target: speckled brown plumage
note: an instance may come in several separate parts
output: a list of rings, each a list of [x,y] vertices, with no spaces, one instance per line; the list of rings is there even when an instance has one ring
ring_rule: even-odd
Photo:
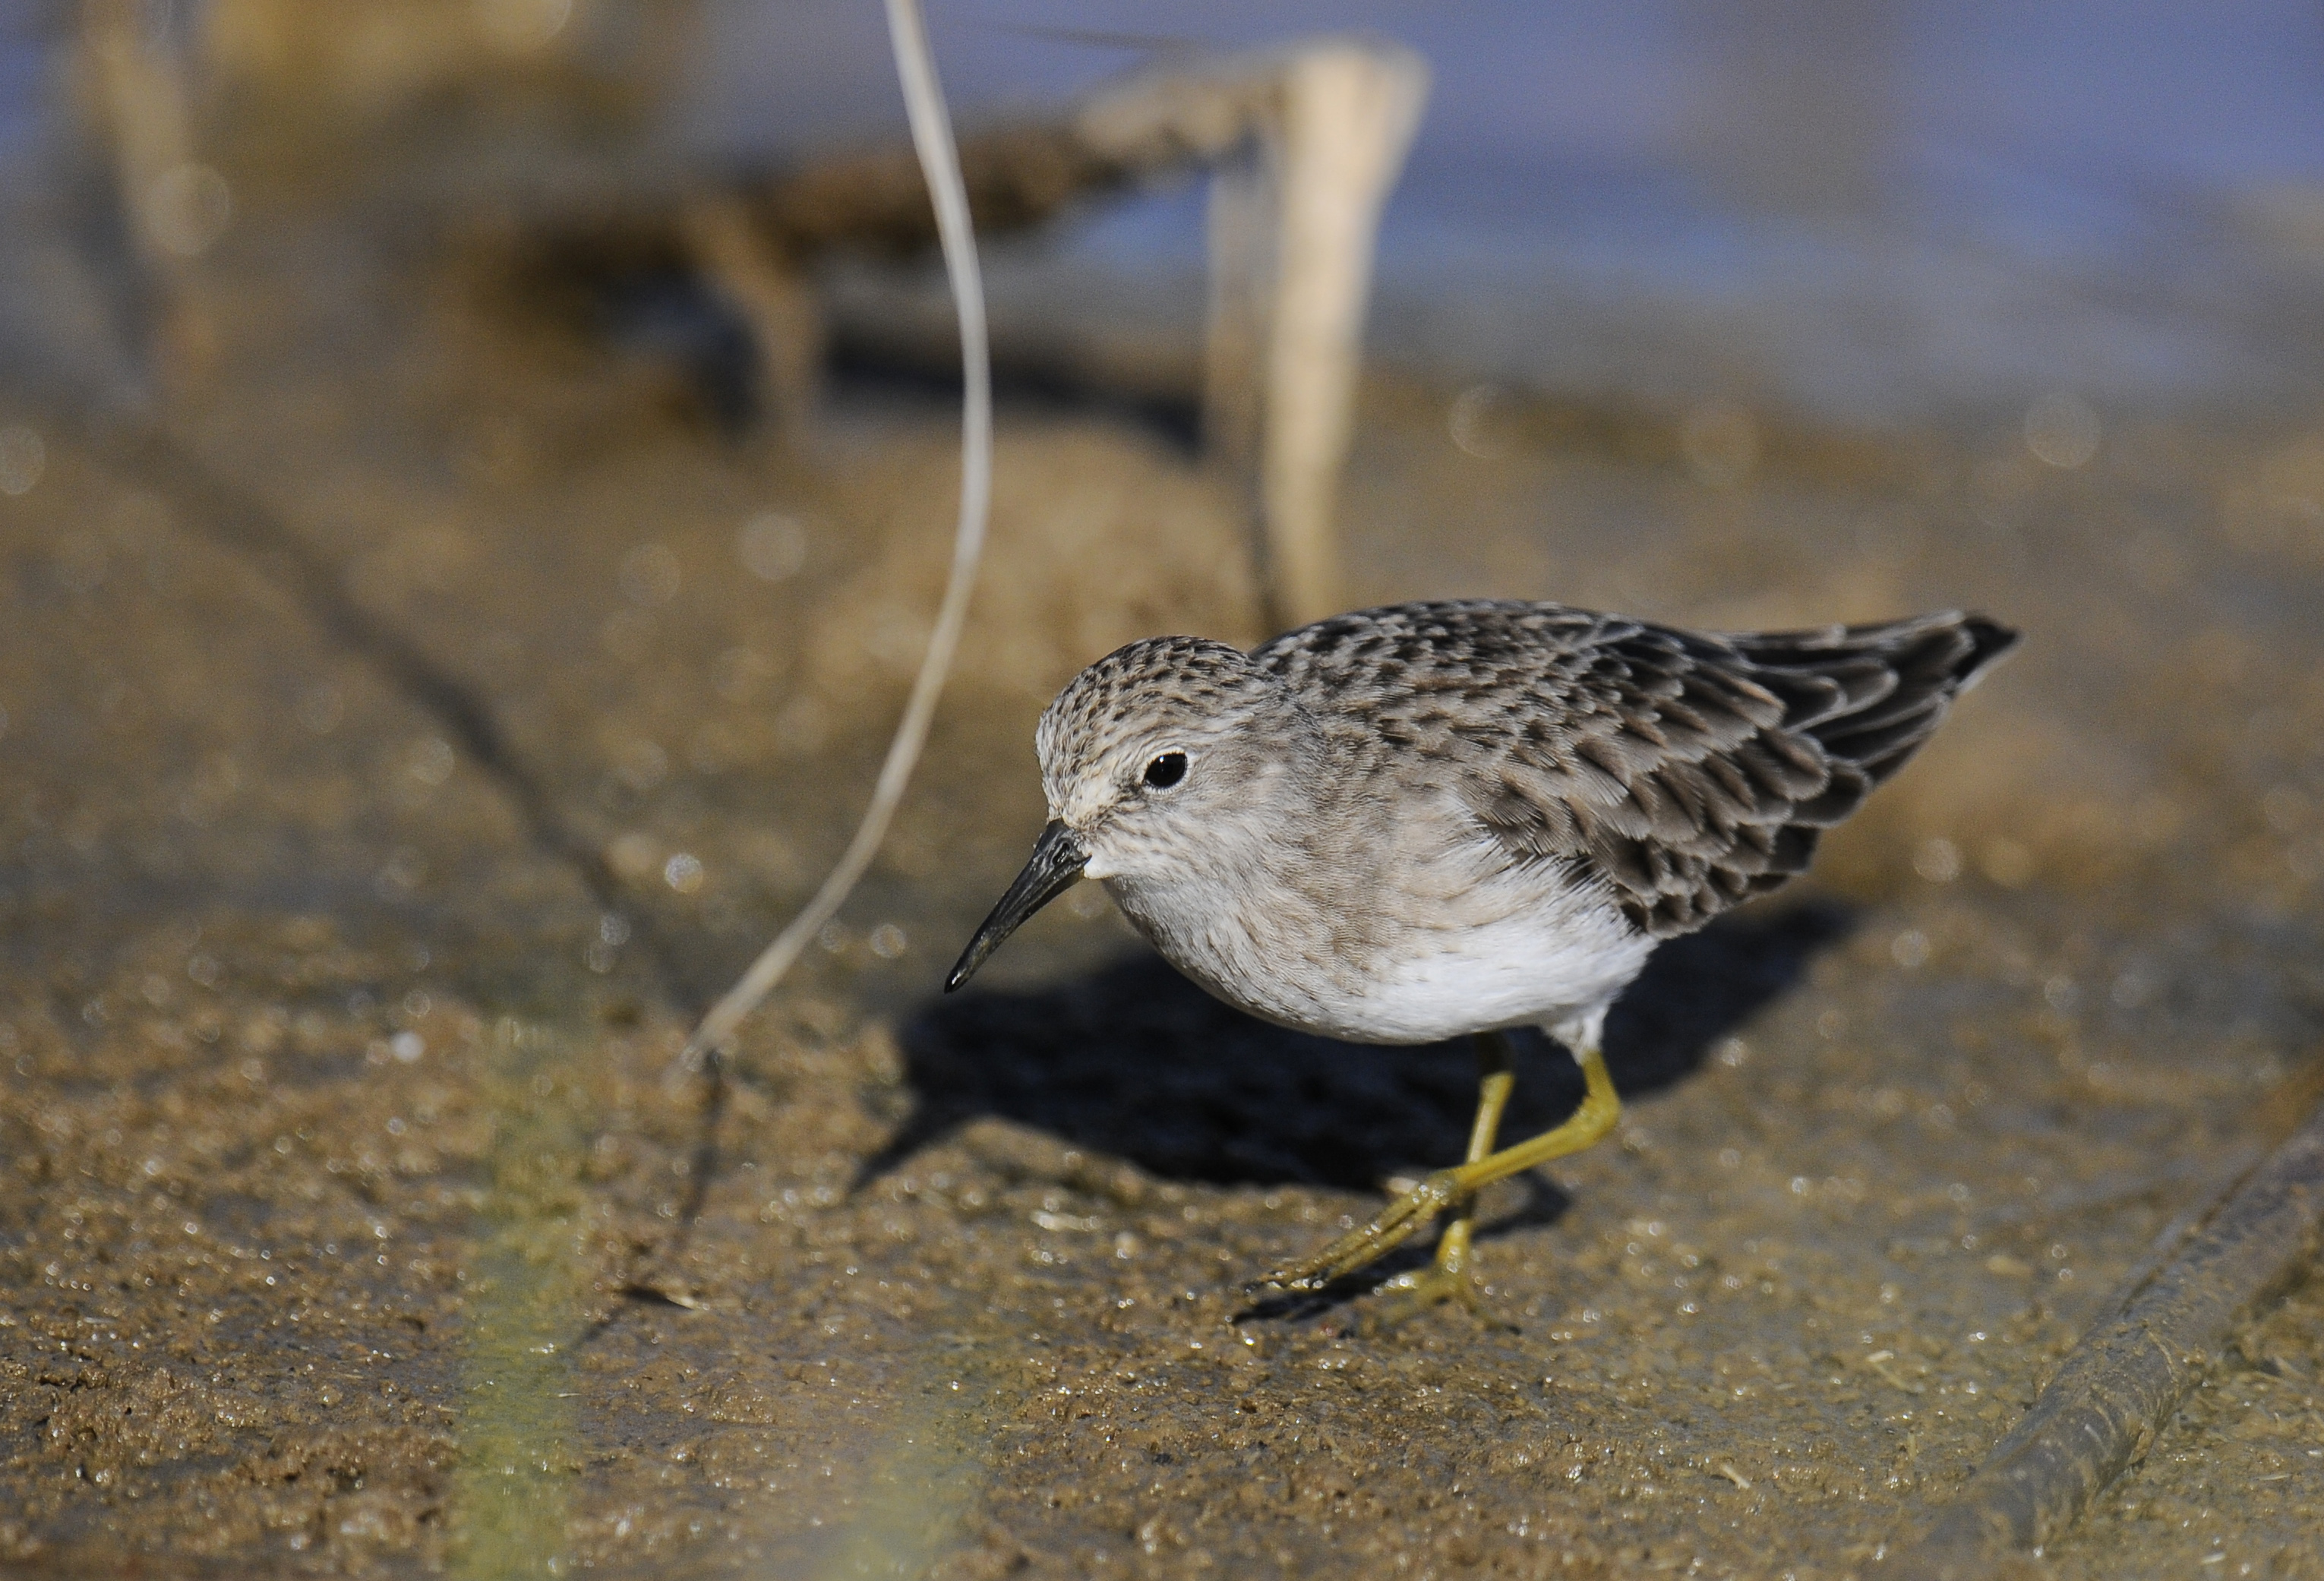
[[[1339,616],[1275,639],[1250,656],[1323,722],[1336,749],[1384,770],[1389,758],[1434,762],[1513,863],[1567,860],[1609,884],[1631,923],[1658,938],[1682,934],[1805,869],[1821,831],[1843,820],[1930,737],[1951,702],[2019,640],[2016,633],[1984,617],[1949,612],[1868,625],[1755,635],[1697,633],[1546,603],[1458,601],[1396,605]]]
[[[954,970],[957,987],[1015,924],[1079,872],[1103,880],[1126,916],[1175,964],[1231,1003],[1283,1024],[1354,1041],[1404,1043],[1522,1025],[1544,1025],[1576,1046],[1592,1042],[1605,1012],[1655,946],[1804,869],[1821,830],[1843,819],[1932,731],[1952,700],[2015,640],[1991,620],[1950,613],[1864,627],[1775,634],[1709,636],[1545,603],[1444,602],[1359,611],[1293,631],[1250,653],[1190,636],[1132,643],[1085,668],[1046,710],[1036,737],[1053,824],[1031,864]]]

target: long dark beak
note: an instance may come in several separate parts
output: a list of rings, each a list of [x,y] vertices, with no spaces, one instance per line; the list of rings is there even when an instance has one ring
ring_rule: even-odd
[[[1090,857],[1063,822],[1052,821],[1045,829],[1024,869],[976,932],[945,982],[945,993],[960,988],[1020,924],[1079,879]]]

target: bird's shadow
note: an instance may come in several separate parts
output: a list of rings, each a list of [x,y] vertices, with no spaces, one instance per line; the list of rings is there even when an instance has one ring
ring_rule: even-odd
[[[1419,1172],[1460,1159],[1477,1094],[1473,1055],[1464,1042],[1397,1048],[1351,1044],[1273,1027],[1214,1000],[1154,956],[1143,955],[1035,993],[974,992],[930,1003],[902,1028],[909,1117],[860,1178],[874,1178],[969,1120],[994,1115],[1047,1133],[1074,1148],[1119,1157],[1159,1178],[1189,1182],[1313,1185],[1367,1190],[1395,1172]],[[1809,902],[1764,913],[1745,913],[1662,946],[1610,1015],[1604,1045],[1618,1089],[1631,1098],[1679,1083],[1701,1065],[1714,1043],[1798,980],[1811,958],[1851,930],[1849,914],[1829,903]],[[1536,1034],[1519,1039],[1519,1080],[1502,1134],[1518,1139],[1562,1122],[1582,1095],[1578,1068]]]

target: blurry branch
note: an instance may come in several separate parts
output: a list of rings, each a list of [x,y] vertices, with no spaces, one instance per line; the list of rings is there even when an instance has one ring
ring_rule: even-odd
[[[1280,115],[1289,74],[1311,58],[1409,59],[1372,45],[1328,41],[1130,78],[1099,90],[1058,118],[996,127],[962,138],[959,145],[961,177],[978,230],[988,235],[1038,226],[1056,218],[1068,206],[1186,169],[1214,164],[1239,152],[1264,123]],[[924,251],[938,240],[927,185],[912,150],[896,147],[838,156],[748,188],[744,198],[769,243],[796,259],[840,250],[908,257]]]
[[[1245,494],[1273,618],[1283,624],[1326,614],[1339,602],[1335,500],[1350,437],[1379,217],[1419,120],[1428,70],[1411,51],[1379,41],[1330,36],[1237,55],[1173,60],[1103,87],[1052,115],[991,128],[957,144],[965,209],[987,235],[1042,226],[1073,207],[1191,169],[1213,174],[1210,311],[1202,366],[1204,428],[1212,455]],[[191,82],[205,75],[258,104],[330,106],[315,122],[333,160],[355,157],[337,122],[370,124],[392,105],[437,103],[458,83],[533,81],[578,99],[618,56],[641,83],[667,80],[674,40],[693,37],[696,0],[656,0],[640,39],[613,25],[618,8],[578,0],[375,0],[360,29],[321,0],[217,0],[198,11],[130,0],[79,0],[87,93],[117,179],[147,344],[164,389],[199,369],[208,346],[193,266],[226,228],[232,196],[221,173],[196,155]],[[700,182],[673,196],[519,222],[512,277],[524,299],[582,326],[612,321],[673,280],[694,282],[729,346],[748,336],[748,359],[719,357],[737,420],[755,409],[779,432],[803,432],[813,420],[829,331],[817,267],[833,255],[914,257],[937,244],[941,228],[914,148],[863,150],[768,175]]]
[[[1336,608],[1335,492],[1347,449],[1379,216],[1403,163],[1426,92],[1426,66],[1408,51],[1372,40],[1328,38],[1131,75],[1049,118],[992,128],[959,142],[961,181],[978,231],[989,236],[1040,226],[1075,207],[1190,169],[1213,172],[1211,312],[1203,362],[1204,427],[1213,452],[1250,493],[1275,616],[1282,623],[1314,618]],[[617,214],[540,225],[521,244],[517,267],[542,298],[566,301],[632,280],[684,270],[705,280],[753,333],[768,415],[794,430],[811,418],[825,329],[813,271],[831,255],[911,258],[937,239],[926,177],[908,149],[869,150],[683,197],[666,212]]]
[[[873,859],[908,783],[960,639],[983,546],[990,505],[992,459],[991,388],[982,279],[958,153],[917,0],[885,0],[890,35],[920,169],[924,171],[958,317],[964,373],[963,456],[958,519],[952,566],[934,630],[863,819],[844,854],[806,907],[774,940],[705,1017],[687,1045],[685,1059],[696,1062],[727,1047],[743,1021],[779,983],[810,939],[836,914]]]
[[[1380,215],[1417,124],[1426,89],[1426,69],[1408,54],[1337,44],[1300,51],[1284,62],[1250,150],[1223,169],[1213,186],[1211,320],[1205,387],[1206,428],[1231,464],[1254,463],[1275,624],[1290,625],[1322,618],[1340,608],[1339,562],[1334,528],[1337,487],[1351,436],[1354,396]]]
[[[230,198],[222,176],[196,159],[188,50],[171,26],[169,11],[132,0],[81,0],[78,62],[82,103],[106,150],[134,271],[134,312],[159,381],[166,388],[197,372],[207,348],[206,325],[193,299],[191,273],[195,261],[219,237],[229,217]]]

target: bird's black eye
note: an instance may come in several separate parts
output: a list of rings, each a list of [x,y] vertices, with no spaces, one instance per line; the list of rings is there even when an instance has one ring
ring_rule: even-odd
[[[1167,789],[1176,786],[1185,777],[1188,766],[1187,755],[1184,751],[1172,750],[1159,754],[1148,764],[1142,777],[1145,784],[1153,788]]]

